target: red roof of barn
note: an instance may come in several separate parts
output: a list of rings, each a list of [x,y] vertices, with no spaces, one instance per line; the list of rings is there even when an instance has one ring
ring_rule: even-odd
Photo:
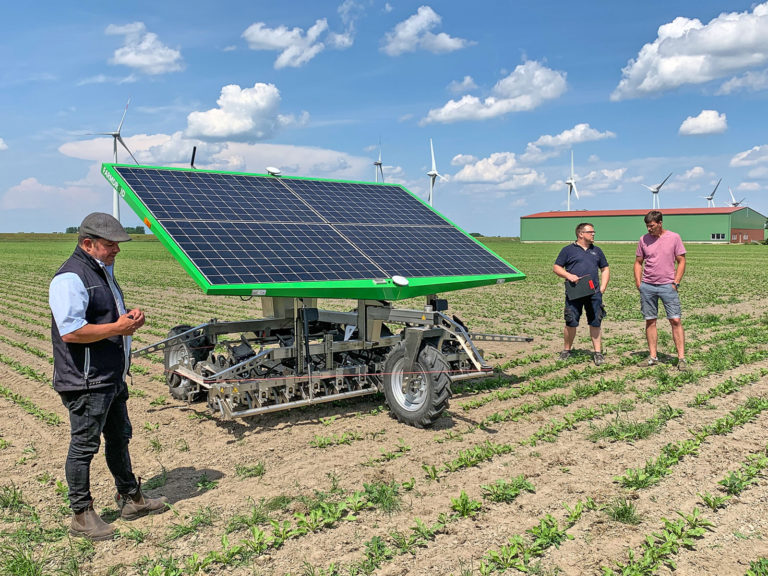
[[[536,213],[520,217],[523,218],[537,218],[603,216],[643,216],[651,210],[645,209],[634,209],[630,210],[589,210],[567,211],[553,211]],[[738,207],[691,208],[686,208],[666,209],[660,210],[663,215],[691,215],[714,214],[729,214],[747,208],[740,206]]]

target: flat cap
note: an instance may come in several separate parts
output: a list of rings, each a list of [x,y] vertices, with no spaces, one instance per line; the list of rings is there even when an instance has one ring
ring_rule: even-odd
[[[131,237],[125,230],[117,219],[106,213],[95,212],[86,216],[81,223],[79,230],[80,235],[102,238],[109,241],[117,242],[130,241]]]

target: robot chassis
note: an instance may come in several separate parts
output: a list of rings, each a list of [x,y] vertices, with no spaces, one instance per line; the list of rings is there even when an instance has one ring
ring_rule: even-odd
[[[263,319],[219,323],[216,319],[195,327],[181,325],[170,330],[167,339],[133,352],[135,357],[163,351],[168,390],[175,399],[191,401],[207,393],[208,406],[224,419],[250,416],[382,392],[394,416],[403,423],[417,427],[431,426],[448,406],[452,382],[489,375],[493,371],[475,345],[475,341],[530,342],[530,337],[471,333],[458,318],[446,316],[447,301],[430,294],[423,310],[396,309],[386,300],[358,300],[357,308],[349,313],[316,309],[316,299],[262,297]],[[403,326],[396,334],[390,330],[390,325]]]

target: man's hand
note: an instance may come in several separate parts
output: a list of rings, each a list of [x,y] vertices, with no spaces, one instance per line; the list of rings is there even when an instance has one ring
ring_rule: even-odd
[[[115,327],[117,334],[130,336],[145,323],[145,317],[143,313],[140,309],[133,309],[125,314],[121,315],[115,323]]]
[[[134,308],[126,314],[131,318],[137,323],[138,323],[137,328],[142,327],[145,323],[146,319],[144,313],[139,308]]]

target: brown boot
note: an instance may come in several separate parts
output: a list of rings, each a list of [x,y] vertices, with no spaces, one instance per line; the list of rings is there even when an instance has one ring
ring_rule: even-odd
[[[75,536],[79,536],[88,538],[94,541],[100,541],[113,539],[115,535],[116,529],[102,520],[100,516],[96,513],[93,507],[93,502],[91,501],[86,509],[78,513],[74,513],[70,527],[70,533]]]
[[[126,520],[133,520],[148,514],[158,514],[163,512],[168,509],[167,505],[168,501],[167,497],[153,498],[149,498],[144,496],[141,489],[141,479],[139,479],[139,483],[137,488],[133,494],[128,494],[124,495],[118,494],[114,497],[121,512],[121,517]]]

